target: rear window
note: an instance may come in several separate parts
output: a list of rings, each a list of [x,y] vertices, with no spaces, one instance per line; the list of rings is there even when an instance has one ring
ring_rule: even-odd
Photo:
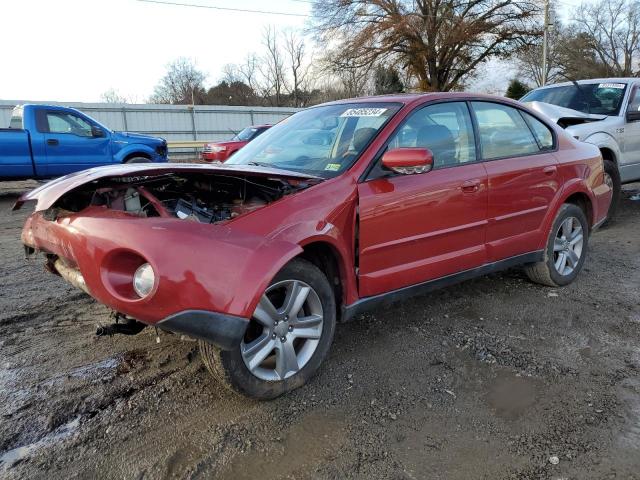
[[[15,108],[12,113],[12,116],[10,120],[9,128],[12,129],[23,129],[23,109],[21,108]]]

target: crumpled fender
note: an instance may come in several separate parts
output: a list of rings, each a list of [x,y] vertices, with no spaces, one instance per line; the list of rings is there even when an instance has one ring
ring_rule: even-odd
[[[303,252],[304,246],[318,242],[329,245],[334,251],[338,260],[339,273],[345,296],[344,300],[348,303],[357,300],[357,288],[353,272],[353,263],[352,254],[341,240],[341,230],[335,225],[324,221],[316,222],[307,221],[290,225],[285,229],[279,231],[271,238],[278,245],[287,245],[292,246],[288,252],[274,261],[273,266],[268,272],[259,275],[248,265],[248,270],[243,273],[249,285],[256,285],[254,297],[249,306],[248,311],[253,313],[262,295],[273,278],[289,261]],[[265,244],[264,248],[270,248],[269,244]],[[268,252],[264,249],[262,254]]]

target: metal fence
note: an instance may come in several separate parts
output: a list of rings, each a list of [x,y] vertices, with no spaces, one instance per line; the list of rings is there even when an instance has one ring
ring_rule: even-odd
[[[135,132],[163,137],[169,142],[171,156],[188,156],[197,153],[198,146],[207,142],[228,139],[247,126],[259,124],[273,124],[294,113],[300,109],[276,107],[210,106],[161,105],[151,104],[114,104],[98,103],[7,101],[0,100],[0,128],[7,128],[13,107],[18,104],[31,103],[61,105],[75,108],[94,118],[112,130]]]

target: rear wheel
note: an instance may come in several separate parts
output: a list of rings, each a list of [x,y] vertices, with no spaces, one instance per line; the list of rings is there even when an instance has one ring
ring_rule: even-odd
[[[333,291],[325,275],[314,264],[301,259],[294,259],[279,272],[265,291],[251,319],[244,337],[239,346],[231,351],[223,351],[205,341],[200,341],[200,350],[205,364],[210,372],[225,386],[237,392],[259,399],[271,399],[297,388],[307,382],[327,355],[335,331],[336,311]]]
[[[576,278],[584,263],[587,251],[589,227],[586,217],[582,209],[573,204],[563,204],[554,221],[550,232],[542,261],[526,266],[525,271],[531,280],[537,283],[553,287],[566,285],[570,283]]]
[[[621,195],[621,179],[616,165],[613,161],[605,159],[604,162],[604,181],[612,190],[613,194],[611,202],[607,213],[606,222],[611,221],[617,210]]]

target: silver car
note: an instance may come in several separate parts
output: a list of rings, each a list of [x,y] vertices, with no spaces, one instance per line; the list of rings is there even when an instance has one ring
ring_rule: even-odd
[[[640,181],[640,96],[639,92],[640,78],[604,78],[562,83],[541,87],[531,91],[520,100],[557,123],[577,139],[598,146],[603,156],[605,169],[605,180],[615,190],[608,216],[613,216],[619,202],[621,184]]]

